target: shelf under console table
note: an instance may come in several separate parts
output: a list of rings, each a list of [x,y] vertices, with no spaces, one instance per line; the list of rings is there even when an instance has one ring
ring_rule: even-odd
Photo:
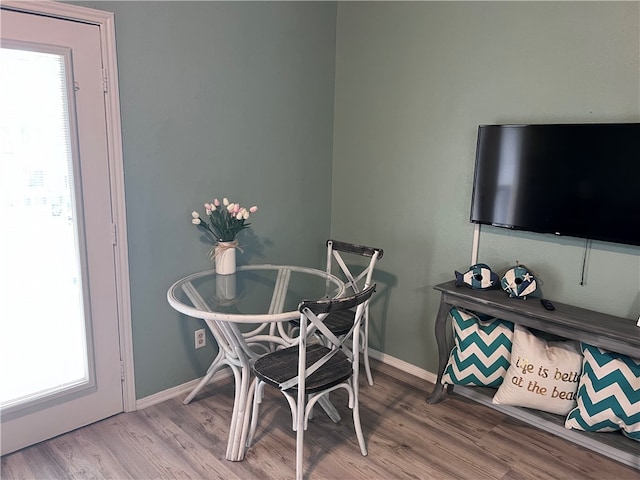
[[[438,350],[438,368],[436,385],[426,401],[432,404],[441,401],[446,389],[441,382],[451,349],[447,336],[449,312],[452,306],[489,315],[565,338],[584,342],[611,351],[637,358],[640,351],[640,329],[633,320],[627,319],[559,303],[554,301],[555,311],[545,310],[537,298],[522,299],[510,298],[502,289],[484,290],[475,290],[465,287],[456,287],[454,280],[433,287],[442,293],[435,325],[435,333]],[[491,399],[496,389],[447,385],[446,390],[457,393],[587,448],[640,470],[640,442],[629,439],[620,434],[585,432],[564,428],[564,417],[531,409],[493,404]]]

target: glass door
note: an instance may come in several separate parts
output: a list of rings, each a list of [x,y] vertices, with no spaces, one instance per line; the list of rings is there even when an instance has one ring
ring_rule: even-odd
[[[0,304],[4,306],[0,324],[0,403],[2,410],[2,455],[6,453],[106,417],[123,410],[118,329],[113,230],[107,152],[103,81],[99,30],[97,26],[3,10],[1,18],[0,71],[0,218],[3,230],[0,240]]]
[[[0,50],[1,78],[0,103],[3,113],[0,117],[0,126],[5,146],[0,153],[0,217],[2,224],[12,226],[3,234],[0,256],[4,268],[0,284],[0,303],[5,306],[5,315],[0,325],[0,363],[3,369],[3,388],[0,392],[0,401],[5,414],[50,395],[91,383],[88,349],[91,348],[83,301],[82,252],[78,240],[83,229],[76,204],[75,183],[68,107],[69,103],[67,69],[70,60],[67,53],[43,52],[9,48],[6,43]],[[28,316],[23,313],[23,305],[30,305]],[[6,368],[17,364],[21,368]]]

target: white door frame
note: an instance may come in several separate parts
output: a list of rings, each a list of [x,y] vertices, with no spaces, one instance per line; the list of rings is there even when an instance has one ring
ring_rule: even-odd
[[[132,337],[129,274],[126,222],[124,176],[124,168],[122,150],[122,140],[117,68],[114,14],[84,7],[50,1],[21,1],[3,0],[2,7],[21,12],[44,14],[52,17],[88,23],[99,27],[103,62],[103,76],[106,86],[105,101],[109,173],[110,179],[112,217],[114,225],[117,303],[120,349],[120,354],[123,378],[123,403],[124,411],[136,411],[136,403]]]

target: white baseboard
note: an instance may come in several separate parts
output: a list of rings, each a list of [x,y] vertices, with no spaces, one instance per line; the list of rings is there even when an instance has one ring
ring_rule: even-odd
[[[140,410],[173,398],[179,396],[187,396],[192,389],[197,385],[201,378],[198,378],[185,383],[137,400],[136,403],[136,410]],[[392,366],[400,370],[432,383],[435,383],[437,375],[433,373],[415,366],[404,361],[378,351],[369,348],[369,354],[371,358],[378,360],[385,364]],[[225,369],[216,373],[212,378],[211,383],[217,380],[231,376],[230,369]]]
[[[136,400],[136,410],[140,410],[156,404],[160,403],[178,396],[187,396],[196,386],[200,382],[201,378],[197,378],[188,382],[140,399]],[[233,375],[229,369],[219,370],[212,378],[210,383]]]
[[[370,348],[369,349],[369,353],[370,357],[380,361],[385,364],[392,366],[400,370],[432,383],[436,383],[437,376],[436,374],[394,357]]]

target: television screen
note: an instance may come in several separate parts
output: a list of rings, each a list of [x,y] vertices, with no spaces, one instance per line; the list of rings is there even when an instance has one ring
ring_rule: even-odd
[[[640,245],[640,123],[617,124],[498,125],[479,125],[470,221],[485,224],[542,233],[547,233],[634,245]]]

